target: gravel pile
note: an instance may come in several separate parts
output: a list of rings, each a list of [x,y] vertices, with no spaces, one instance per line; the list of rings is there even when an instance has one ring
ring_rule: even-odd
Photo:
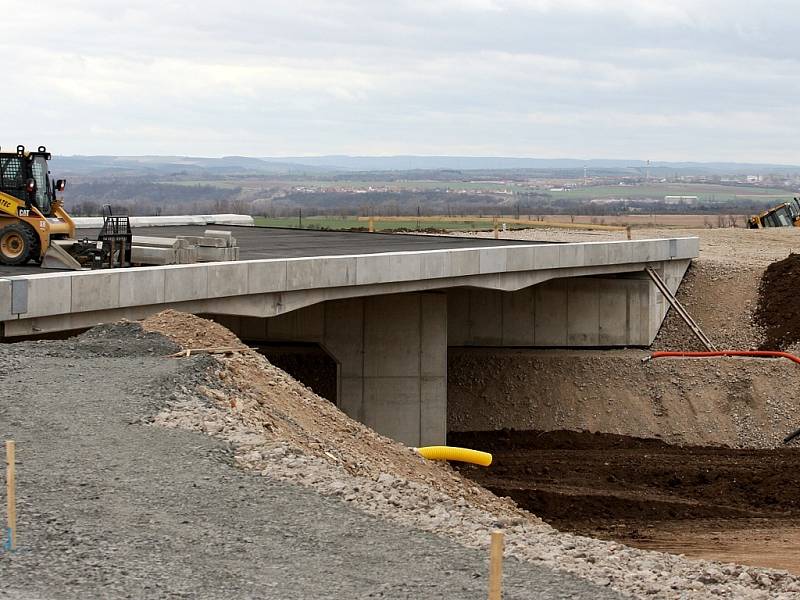
[[[197,390],[183,389],[175,394],[168,409],[159,413],[154,424],[207,432],[233,444],[236,462],[244,469],[274,479],[295,482],[340,499],[380,518],[451,538],[469,547],[486,548],[486,530],[501,526],[507,533],[507,556],[572,573],[592,582],[637,597],[668,598],[796,598],[800,592],[800,580],[784,572],[703,561],[688,561],[682,557],[633,549],[622,545],[561,533],[521,510],[509,500],[498,499],[445,466],[422,461],[408,449],[361,426],[254,353],[218,359],[219,367],[213,375],[217,381]],[[195,325],[198,329],[220,327],[198,319]]]
[[[117,599],[130,598],[215,600],[219,598],[281,600],[379,598],[398,600],[417,598],[478,600],[486,597],[487,552],[470,549],[449,539],[374,518],[333,497],[236,466],[229,444],[220,438],[181,429],[149,426],[146,422],[171,398],[174,403],[203,384],[214,380],[218,364],[211,357],[167,358],[178,349],[161,335],[145,334],[137,324],[101,327],[75,339],[0,345],[0,394],[0,438],[17,440],[18,479],[18,552],[0,552],[0,598],[11,600]],[[506,599],[517,600],[528,598],[602,600],[620,597],[613,591],[532,563],[510,560],[505,563]],[[4,522],[5,501],[0,503],[0,522]]]

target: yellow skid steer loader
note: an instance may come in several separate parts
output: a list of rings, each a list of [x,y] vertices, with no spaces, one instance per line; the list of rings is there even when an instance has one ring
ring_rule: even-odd
[[[48,165],[51,156],[43,145],[34,152],[28,152],[20,144],[14,152],[0,152],[0,263],[7,265],[21,265],[29,262],[40,263],[44,268],[81,269],[81,265],[67,250],[75,241],[75,224],[63,207],[63,200],[57,197],[57,192],[63,192],[66,183],[63,179],[52,181]]]

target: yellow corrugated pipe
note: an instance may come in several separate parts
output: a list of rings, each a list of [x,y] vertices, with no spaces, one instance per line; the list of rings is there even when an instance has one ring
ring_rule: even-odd
[[[427,447],[416,448],[416,451],[423,457],[430,460],[447,460],[464,462],[487,467],[491,465],[493,456],[489,453],[465,448],[445,446],[429,446]]]

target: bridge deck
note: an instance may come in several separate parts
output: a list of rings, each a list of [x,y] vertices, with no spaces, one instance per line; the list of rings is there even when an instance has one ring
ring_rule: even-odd
[[[174,237],[179,235],[200,236],[208,229],[231,231],[239,243],[241,260],[368,254],[391,252],[435,250],[500,246],[527,245],[546,242],[499,240],[471,237],[420,235],[407,235],[337,231],[326,231],[235,226],[210,225],[206,226],[186,226],[134,228],[133,235],[167,237]],[[11,267],[0,265],[0,277],[55,272],[34,266]],[[97,239],[98,230],[78,230],[77,238]]]

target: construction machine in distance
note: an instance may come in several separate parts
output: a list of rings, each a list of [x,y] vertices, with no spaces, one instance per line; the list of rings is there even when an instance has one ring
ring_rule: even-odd
[[[800,227],[800,200],[796,196],[792,200],[770,208],[757,215],[751,216],[748,221],[748,227],[754,229],[772,227]]]
[[[0,265],[23,265],[30,262],[41,264],[43,268],[78,269],[114,266],[111,258],[119,258],[119,266],[125,266],[125,259],[130,257],[130,227],[127,217],[114,217],[108,214],[98,241],[75,240],[75,224],[64,208],[63,199],[56,195],[65,190],[66,180],[52,180],[49,168],[51,155],[44,146],[29,152],[20,144],[14,152],[0,152]]]

